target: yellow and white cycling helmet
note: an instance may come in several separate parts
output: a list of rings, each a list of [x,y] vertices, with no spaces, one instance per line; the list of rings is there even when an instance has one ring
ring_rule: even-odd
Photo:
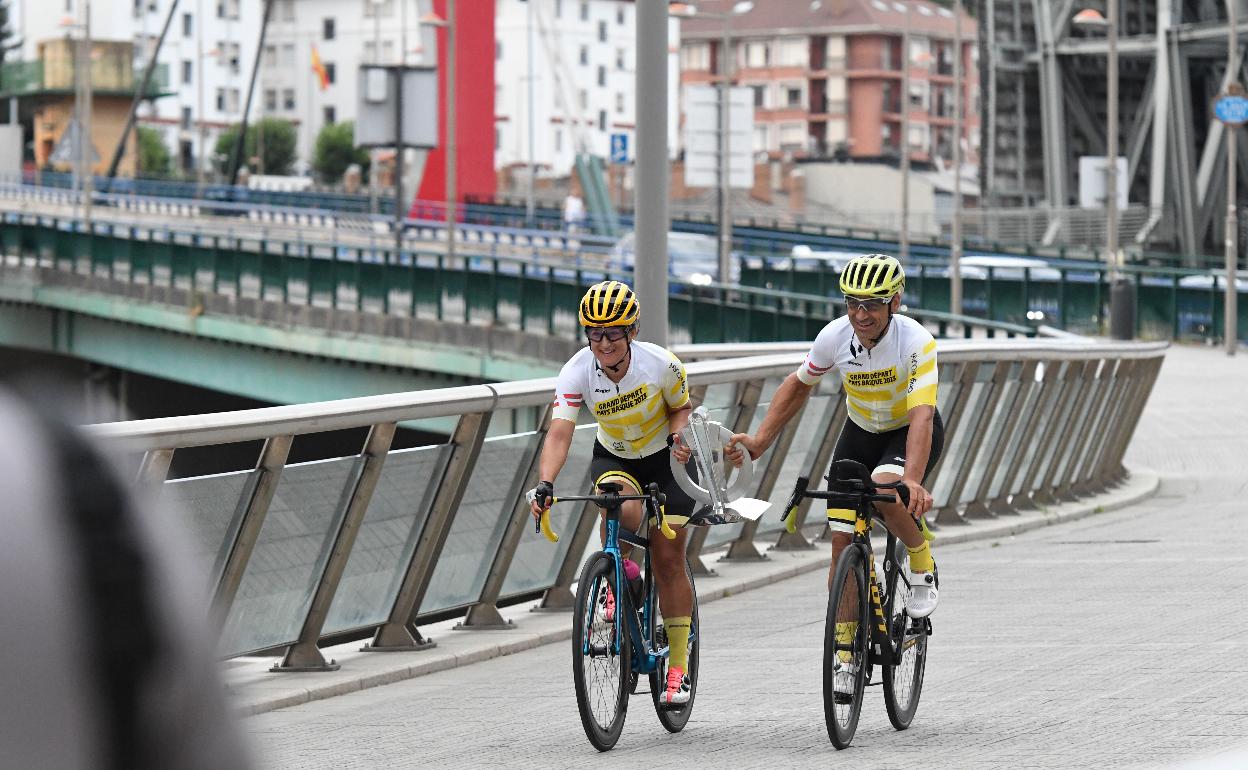
[[[596,283],[588,289],[579,306],[578,316],[581,325],[587,327],[607,327],[630,326],[636,323],[639,315],[639,304],[634,293],[628,285],[620,281],[609,280]]]
[[[842,272],[839,281],[839,288],[844,295],[852,297],[890,299],[904,290],[905,282],[904,271],[899,261],[894,257],[878,253],[859,256],[852,259]]]

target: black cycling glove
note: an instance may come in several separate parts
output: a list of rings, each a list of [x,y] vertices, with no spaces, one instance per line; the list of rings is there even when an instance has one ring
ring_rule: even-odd
[[[531,499],[538,503],[539,507],[543,509],[549,507],[551,498],[554,496],[554,491],[553,482],[543,480],[539,482],[530,494]]]

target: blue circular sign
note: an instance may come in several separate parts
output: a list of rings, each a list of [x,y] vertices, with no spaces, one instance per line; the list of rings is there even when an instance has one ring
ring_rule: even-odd
[[[1214,103],[1214,114],[1223,123],[1236,125],[1248,122],[1248,97],[1233,95],[1228,95],[1218,98]]]

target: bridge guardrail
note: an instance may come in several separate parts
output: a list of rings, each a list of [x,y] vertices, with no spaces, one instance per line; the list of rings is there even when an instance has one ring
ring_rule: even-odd
[[[90,426],[89,430],[115,453],[141,453],[140,478],[173,503],[196,542],[198,558],[214,589],[214,609],[222,625],[221,654],[228,656],[285,648],[281,670],[331,669],[317,648],[318,640],[370,637],[375,650],[418,649],[427,644],[418,625],[449,612],[463,612],[466,629],[501,625],[499,603],[540,595],[546,608],[569,608],[577,565],[597,524],[576,510],[553,511],[555,529],[565,534],[556,546],[534,537],[522,492],[536,482],[537,455],[550,418],[551,378],[217,414]],[[930,483],[935,500],[932,518],[937,530],[1105,490],[1124,478],[1121,460],[1163,360],[1165,344],[1017,339],[940,342],[940,408],[946,424],[946,449]],[[790,344],[789,352],[688,364],[691,395],[723,423],[738,431],[756,428],[775,385],[802,361],[801,346]],[[782,504],[797,475],[821,476],[845,416],[844,398],[829,377],[761,462],[752,496]],[[690,559],[700,572],[708,549],[727,546],[726,558],[754,558],[767,540],[782,548],[812,548],[806,533],[784,534],[778,516],[771,512],[758,522],[699,529],[691,539]],[[173,453],[198,445],[263,441],[252,471],[168,480]],[[287,463],[290,445],[300,434],[368,426],[368,437],[356,455],[312,463]],[[390,451],[396,422],[457,414],[457,427],[446,443]],[[585,490],[594,428],[588,424],[578,428],[559,488]],[[490,421],[511,419],[519,409],[530,428],[506,435],[486,436]],[[821,514],[802,508],[801,521],[817,526]],[[705,346],[690,357],[716,354]]]

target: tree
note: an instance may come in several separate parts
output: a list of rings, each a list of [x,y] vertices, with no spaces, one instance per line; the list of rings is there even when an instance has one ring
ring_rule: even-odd
[[[13,31],[10,25],[10,8],[11,2],[4,0],[0,0],[0,64],[4,63],[7,53],[11,50],[19,48],[21,44],[21,40],[13,41]]]
[[[154,129],[140,126],[137,130],[138,160],[138,172],[140,176],[157,177],[169,176],[171,163],[171,155],[161,136],[160,132]]]
[[[350,164],[358,164],[363,174],[367,172],[369,165],[369,155],[367,151],[354,145],[354,125],[353,121],[325,125],[318,135],[314,150],[313,167],[322,181],[331,184],[339,182]]]
[[[263,137],[263,156],[261,165],[265,174],[285,175],[289,173],[296,158],[297,135],[293,124],[288,121],[276,118],[266,118],[248,127],[240,164],[249,166],[253,172],[258,172],[261,168],[253,168],[248,159],[258,156],[259,136]],[[213,165],[220,174],[229,174],[235,144],[241,124],[234,124],[219,135],[214,150]]]

